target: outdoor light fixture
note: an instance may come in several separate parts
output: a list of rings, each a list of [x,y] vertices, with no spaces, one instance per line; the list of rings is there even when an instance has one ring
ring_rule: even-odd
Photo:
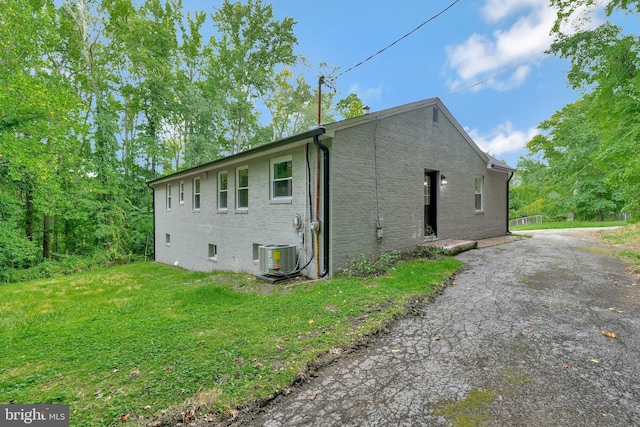
[[[443,175],[441,175],[441,186],[443,186],[447,184],[447,180],[445,176]]]

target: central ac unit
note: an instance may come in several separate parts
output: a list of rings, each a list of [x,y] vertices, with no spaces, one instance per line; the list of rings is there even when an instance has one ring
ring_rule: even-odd
[[[259,265],[260,271],[267,274],[276,274],[280,273],[285,274],[293,272],[296,267],[296,246],[290,245],[264,245],[258,247]]]

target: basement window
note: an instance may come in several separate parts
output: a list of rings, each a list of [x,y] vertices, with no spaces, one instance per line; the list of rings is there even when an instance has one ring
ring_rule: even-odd
[[[259,262],[259,247],[263,245],[256,243],[254,243],[253,246],[253,261],[255,262]]]
[[[208,247],[208,259],[211,261],[217,261],[217,245],[213,244],[209,244]]]

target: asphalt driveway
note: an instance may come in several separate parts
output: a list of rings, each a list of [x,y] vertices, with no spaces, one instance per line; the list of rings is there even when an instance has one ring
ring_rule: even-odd
[[[397,322],[371,346],[343,356],[287,395],[282,395],[258,413],[242,414],[234,424],[258,426],[409,426],[487,425],[514,426],[640,426],[640,280],[626,273],[624,264],[595,242],[587,232],[561,232],[555,231],[510,243],[467,252],[457,256],[467,267],[456,276],[456,281],[432,302],[425,305],[418,314]]]

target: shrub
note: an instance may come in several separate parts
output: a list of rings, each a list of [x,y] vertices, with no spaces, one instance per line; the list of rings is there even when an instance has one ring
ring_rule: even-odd
[[[368,257],[363,254],[353,258],[348,258],[347,262],[347,266],[335,274],[339,277],[348,277],[363,278],[384,275],[400,261],[418,258],[425,258],[434,259],[444,254],[443,248],[419,246],[411,250],[405,251],[397,250],[383,253],[378,257]]]
[[[42,260],[39,247],[32,242],[13,233],[0,233],[0,282],[7,280],[11,270],[18,268],[19,269],[32,267]]]
[[[20,282],[29,280],[47,278],[55,276],[65,275],[128,263],[137,260],[135,256],[125,257],[120,256],[114,259],[110,257],[104,252],[98,252],[90,256],[86,256],[55,254],[53,259],[49,259],[29,268],[11,268],[0,270],[0,283]]]

